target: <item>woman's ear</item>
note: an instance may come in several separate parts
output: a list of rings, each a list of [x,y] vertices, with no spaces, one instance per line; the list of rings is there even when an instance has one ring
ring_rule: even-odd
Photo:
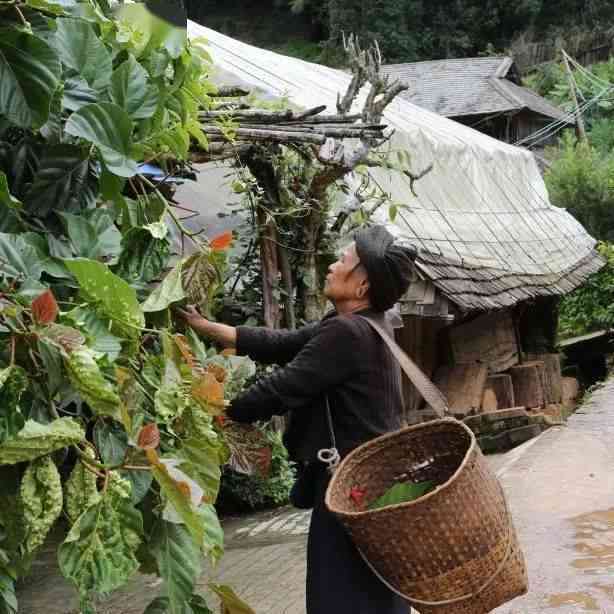
[[[364,278],[360,283],[360,284],[356,290],[356,295],[357,299],[362,299],[366,296],[367,296],[369,289],[369,284],[368,279]]]

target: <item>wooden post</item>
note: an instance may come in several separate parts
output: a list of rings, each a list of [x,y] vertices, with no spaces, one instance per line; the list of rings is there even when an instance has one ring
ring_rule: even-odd
[[[576,127],[576,131],[578,139],[584,142],[587,142],[587,136],[583,118],[580,108],[577,95],[576,82],[572,71],[568,61],[568,57],[564,49],[561,49],[563,59],[568,76],[572,96],[575,106]]]
[[[516,406],[511,375],[507,374],[493,374],[488,377],[485,387],[485,397],[487,390],[492,390],[497,400],[497,408],[500,409],[511,408]],[[483,402],[482,410],[487,410]]]

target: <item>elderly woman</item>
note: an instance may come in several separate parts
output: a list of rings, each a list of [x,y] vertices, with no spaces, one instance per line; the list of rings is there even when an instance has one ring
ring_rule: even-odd
[[[400,427],[401,392],[399,367],[382,340],[361,315],[377,321],[392,335],[392,330],[384,315],[408,289],[415,252],[394,244],[392,236],[381,225],[357,232],[355,240],[330,267],[324,292],[336,308],[319,322],[292,332],[240,326],[236,328],[204,320],[192,307],[182,313],[195,330],[261,362],[285,365],[270,376],[260,380],[233,401],[227,414],[232,420],[243,422],[271,419],[272,415],[290,412],[290,423],[285,439],[291,458],[308,466],[302,481],[300,498],[306,499],[306,491],[311,494],[313,509],[309,533],[307,559],[307,614],[406,614],[409,609],[406,603],[387,589],[370,571],[342,527],[324,506],[324,497],[330,477],[324,465],[317,460],[318,451],[333,446],[326,411],[327,398],[331,411],[336,444],[342,458],[364,442]]]

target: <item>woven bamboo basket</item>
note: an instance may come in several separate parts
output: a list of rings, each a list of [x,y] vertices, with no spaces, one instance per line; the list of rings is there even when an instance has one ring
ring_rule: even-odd
[[[527,591],[528,583],[524,559],[501,486],[487,464],[471,431],[462,423],[450,418],[413,426],[378,438],[358,448],[345,458],[336,471],[326,493],[326,505],[344,525],[367,562],[378,576],[422,614],[484,614]],[[370,511],[365,508],[398,481],[420,481],[431,480],[439,485],[434,491],[415,501]],[[350,494],[354,486],[366,492],[361,508],[357,506]]]

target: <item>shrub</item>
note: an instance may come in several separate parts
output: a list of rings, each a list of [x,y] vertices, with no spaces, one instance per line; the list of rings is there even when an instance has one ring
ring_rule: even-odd
[[[605,266],[582,286],[564,298],[561,303],[559,318],[559,336],[563,338],[585,334],[594,331],[614,327],[614,304],[612,300],[614,293],[614,243],[599,243],[598,250],[606,262]]]
[[[256,474],[252,475],[241,474],[225,466],[222,476],[220,492],[217,504],[218,509],[226,513],[247,511],[279,506],[287,503],[290,490],[294,482],[295,472],[293,465],[289,460],[287,451],[283,444],[281,434],[268,427],[261,427],[272,452],[272,458],[270,474],[265,477]]]

